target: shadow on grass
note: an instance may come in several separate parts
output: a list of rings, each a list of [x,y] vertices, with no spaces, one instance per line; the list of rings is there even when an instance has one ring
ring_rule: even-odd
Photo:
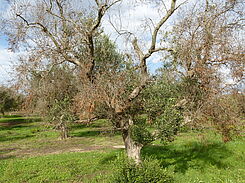
[[[100,164],[104,165],[105,164],[112,163],[110,162],[116,161],[114,160],[118,157],[117,156],[116,154],[110,154],[108,155],[101,160],[100,163]]]
[[[9,155],[3,155],[5,156],[0,155],[0,160],[4,160],[11,159],[15,158],[17,156]]]
[[[79,129],[87,128],[89,127],[85,124],[83,123],[73,124],[75,123],[72,124],[69,126],[70,130],[74,130]]]
[[[101,136],[99,137],[104,136],[111,137],[116,135],[119,134],[110,129],[102,129],[100,130],[88,130],[80,132],[75,132],[71,133],[71,136],[74,137],[90,137]]]
[[[98,131],[94,131],[90,130],[92,131],[85,131],[72,133],[71,136],[76,137],[92,137],[97,136],[102,132]]]
[[[9,130],[7,131],[11,130],[15,130],[26,129],[34,127],[30,125],[26,125],[20,124],[21,125],[7,126],[1,126],[0,124],[0,131]]]
[[[124,149],[116,149],[118,150],[114,150],[113,153],[110,153],[105,156],[100,162],[101,165],[109,164],[114,162],[118,157],[118,156],[124,152]]]
[[[29,123],[38,122],[42,120],[39,118],[12,118],[10,119],[2,119],[0,122],[0,132],[6,131],[4,133],[0,133],[0,142],[20,140],[28,138],[35,136],[32,134],[24,134],[26,129],[29,129],[34,127],[31,125],[29,125]]]
[[[102,128],[106,126],[102,123],[100,122],[99,124],[96,120],[96,122],[91,122],[90,124],[84,123],[86,122],[82,123],[75,123],[71,124],[70,128],[74,130],[76,129],[91,128],[96,128],[94,129],[98,128]]]
[[[0,115],[0,119],[3,118],[12,118],[23,117],[20,115]]]
[[[230,165],[224,162],[225,159],[232,155],[232,152],[226,148],[224,144],[220,143],[205,144],[195,143],[190,144],[181,146],[177,150],[173,145],[165,146],[148,146],[144,148],[142,154],[144,157],[148,156],[152,156],[161,161],[162,161],[162,166],[165,167],[174,166],[174,171],[176,172],[185,173],[189,168],[194,169],[198,169],[203,170],[211,165],[211,166],[215,166],[219,169],[225,169]]]
[[[20,136],[0,136],[0,142],[9,141],[13,141],[20,140],[32,137],[35,135],[22,135]]]
[[[15,118],[17,119],[13,118],[15,119],[11,118],[12,119],[5,118],[7,119],[1,119],[0,122],[0,127],[3,131],[5,128],[9,130],[10,129],[13,127],[13,128],[20,127],[20,125],[30,123],[36,122],[40,122],[41,120],[41,118]]]

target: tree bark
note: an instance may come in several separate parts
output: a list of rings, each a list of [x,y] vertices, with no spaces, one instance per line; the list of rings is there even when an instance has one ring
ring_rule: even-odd
[[[63,140],[67,139],[68,137],[68,129],[66,125],[62,122],[59,126],[60,134],[60,139]]]
[[[133,123],[132,119],[129,119],[129,121],[127,125],[126,124],[126,129],[124,129],[122,134],[125,146],[126,151],[128,158],[132,159],[134,160],[136,164],[140,164],[141,162],[141,150],[143,146],[143,145],[136,142],[132,139],[130,131],[130,126],[134,125],[133,124]]]

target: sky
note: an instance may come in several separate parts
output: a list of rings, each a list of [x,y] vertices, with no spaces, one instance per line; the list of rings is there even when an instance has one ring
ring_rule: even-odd
[[[8,50],[8,43],[5,36],[0,36],[0,84],[7,84],[10,79],[11,81],[11,75],[10,71],[13,64],[16,60],[17,56],[16,54]]]
[[[12,79],[9,73],[11,69],[12,61],[16,60],[15,59],[15,54],[9,51],[8,48],[8,44],[7,37],[5,36],[0,33],[0,84],[7,84],[8,80]],[[6,1],[4,0],[0,0],[0,12],[3,13],[6,11],[8,5]]]

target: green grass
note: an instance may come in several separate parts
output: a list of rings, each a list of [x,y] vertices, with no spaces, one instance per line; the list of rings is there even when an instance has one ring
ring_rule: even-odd
[[[78,124],[71,125],[70,130],[71,138],[64,141],[58,140],[58,132],[37,118],[14,117],[8,116],[8,118],[0,118],[0,183],[45,182],[97,182],[107,182],[107,178],[113,171],[113,161],[122,150],[113,149],[112,146],[122,144],[122,140],[119,134],[110,133],[110,128],[106,121],[102,120],[97,121],[90,126]],[[225,144],[221,141],[221,137],[213,132],[208,131],[204,133],[198,132],[187,132],[179,134],[175,141],[171,143],[163,145],[158,141],[151,145],[144,147],[141,156],[146,157],[150,156],[161,161],[161,166],[165,168],[172,175],[177,183],[245,183],[245,140],[241,137]],[[79,151],[72,152],[74,149]]]
[[[116,158],[116,151],[112,152],[109,151],[105,152],[75,153],[69,153],[54,155],[40,156],[36,157],[26,158],[7,160],[3,160],[0,165],[0,171],[2,176],[0,176],[0,182],[10,183],[15,182],[28,182],[32,183],[41,182],[79,182],[91,182],[96,176],[100,176],[108,171],[106,170],[111,168],[111,161]]]
[[[34,145],[34,141],[41,138],[42,137],[46,137],[51,136],[49,137],[54,138],[54,136],[57,136],[56,133],[51,132],[50,128],[46,127],[44,123],[40,121],[40,118],[30,117],[16,117],[14,118],[0,118],[0,142],[2,146],[4,145],[8,145],[11,143],[21,143],[19,144],[26,143],[30,143]]]
[[[195,182],[202,183],[245,183],[245,143],[242,139],[230,142],[225,144],[221,141],[219,136],[210,132],[206,134],[206,140],[200,139],[200,138],[198,133],[191,133],[183,134],[178,137],[176,141],[170,144],[163,146],[158,145],[145,147],[143,151],[143,156],[152,156],[161,161],[163,166],[170,172],[174,172],[174,177],[176,182],[180,183],[184,182],[189,183]]]
[[[2,118],[0,121],[0,159],[17,157],[46,154],[55,153],[67,152],[74,151],[87,151],[99,149],[107,148],[111,146],[123,144],[120,135],[114,135],[111,133],[103,133],[109,130],[107,125],[106,131],[104,126],[102,129],[102,125],[106,121],[100,120],[93,124],[89,127],[83,124],[74,124],[70,125],[70,138],[64,141],[59,140],[59,133],[52,127],[41,121],[37,118],[17,117],[19,118]]]

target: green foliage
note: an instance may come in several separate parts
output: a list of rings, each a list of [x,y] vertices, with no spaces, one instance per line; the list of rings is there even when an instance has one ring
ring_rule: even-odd
[[[9,88],[1,86],[0,87],[0,111],[3,115],[6,112],[17,109],[21,105],[22,101],[22,100],[21,96]]]
[[[150,132],[147,128],[146,119],[144,116],[140,116],[134,119],[134,124],[130,129],[131,136],[134,141],[140,144],[145,145],[150,143],[155,140],[154,139]]]
[[[144,109],[149,119],[151,127],[155,128],[154,137],[159,138],[163,141],[172,141],[179,130],[180,124],[182,122],[183,116],[181,107],[176,106],[178,101],[179,101],[180,95],[179,87],[179,83],[169,79],[163,75],[162,77],[156,78],[156,82],[152,85],[149,86],[143,94],[143,101]]]
[[[146,89],[143,94],[144,106],[144,108],[148,115],[151,119],[154,119],[162,113],[164,112],[165,108],[169,108],[172,104],[173,109],[179,96],[179,92],[178,83],[171,81],[164,77],[161,77],[156,79],[157,81],[155,82]]]
[[[173,141],[174,140],[174,136],[176,135],[180,128],[180,122],[182,121],[183,117],[181,111],[173,107],[172,106],[172,105],[170,101],[169,104],[165,106],[165,110],[164,111],[161,115],[156,118],[156,122],[155,125],[159,132],[157,135],[163,142],[169,141]]]
[[[155,140],[154,139],[150,132],[146,129],[146,127],[139,126],[137,125],[133,125],[130,129],[131,135],[133,140],[138,143],[144,145],[151,143],[151,142]]]
[[[72,108],[72,100],[67,97],[62,100],[57,100],[56,98],[50,107],[47,114],[46,118],[51,122],[69,121],[70,122],[74,121],[76,118],[71,108]]]
[[[119,156],[117,160],[114,163],[114,169],[113,167],[114,172],[109,182],[114,183],[165,183],[169,183],[173,182],[173,179],[167,174],[166,170],[161,167],[160,162],[151,158],[148,158],[143,161],[140,165],[136,165],[132,160],[128,159],[124,156]]]
[[[107,35],[102,34],[97,38],[95,40],[95,72],[101,73],[106,72],[113,72],[118,71],[124,67],[123,60],[124,60],[123,55],[118,52],[116,47],[115,43],[112,42]]]

